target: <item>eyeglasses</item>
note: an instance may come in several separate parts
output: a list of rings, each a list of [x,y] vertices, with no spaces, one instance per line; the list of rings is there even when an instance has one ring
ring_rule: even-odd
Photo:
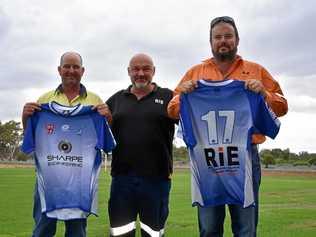
[[[211,23],[211,28],[212,28],[217,24],[220,22],[223,22],[228,23],[234,26],[235,26],[235,22],[234,22],[233,18],[232,18],[228,16],[220,16],[222,17],[217,17],[212,20]]]

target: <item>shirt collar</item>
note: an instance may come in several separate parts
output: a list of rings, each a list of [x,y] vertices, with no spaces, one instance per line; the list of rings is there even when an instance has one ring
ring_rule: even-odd
[[[87,97],[87,92],[86,87],[82,84],[80,82],[80,87],[79,96],[82,97]],[[55,93],[56,94],[63,93],[63,91],[62,84],[61,84],[56,88]]]

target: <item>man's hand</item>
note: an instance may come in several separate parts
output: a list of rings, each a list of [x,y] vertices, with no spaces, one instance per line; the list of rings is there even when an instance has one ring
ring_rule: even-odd
[[[245,88],[252,91],[256,93],[259,93],[265,98],[267,95],[266,91],[261,81],[259,80],[253,79],[249,79],[251,80],[246,80],[245,83]]]
[[[22,117],[27,117],[25,118],[32,116],[34,112],[42,110],[41,109],[40,104],[35,102],[29,102],[24,105],[23,110]]]
[[[28,118],[34,114],[34,112],[42,110],[41,109],[40,104],[35,102],[28,102],[30,103],[26,103],[23,108],[22,117],[22,121],[23,127],[25,130],[26,126],[26,123]]]
[[[181,93],[188,93],[192,92],[196,87],[197,89],[198,84],[197,86],[197,81],[191,80],[187,81],[185,81],[180,84],[177,89]]]
[[[103,103],[105,104],[100,104],[92,107],[92,109],[96,109],[98,113],[102,116],[106,117],[109,123],[112,119],[112,115],[110,110],[107,104]]]

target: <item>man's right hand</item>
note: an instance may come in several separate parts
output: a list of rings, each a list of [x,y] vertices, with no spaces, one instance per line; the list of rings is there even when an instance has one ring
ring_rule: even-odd
[[[22,121],[23,127],[25,130],[26,126],[26,123],[28,118],[34,114],[34,112],[42,110],[41,109],[40,104],[35,102],[28,102],[30,103],[26,103],[23,108],[22,117]]]
[[[24,105],[23,110],[22,117],[28,117],[32,116],[35,111],[40,111],[41,109],[40,104],[35,102],[29,102]]]

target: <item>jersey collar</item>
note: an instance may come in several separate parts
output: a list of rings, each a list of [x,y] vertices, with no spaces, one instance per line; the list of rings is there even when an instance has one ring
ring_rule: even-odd
[[[72,116],[76,115],[80,112],[83,107],[83,105],[79,104],[75,106],[68,106],[62,105],[54,101],[52,101],[48,103],[48,106],[52,112],[53,111],[56,115],[57,114],[67,117],[65,116]]]

